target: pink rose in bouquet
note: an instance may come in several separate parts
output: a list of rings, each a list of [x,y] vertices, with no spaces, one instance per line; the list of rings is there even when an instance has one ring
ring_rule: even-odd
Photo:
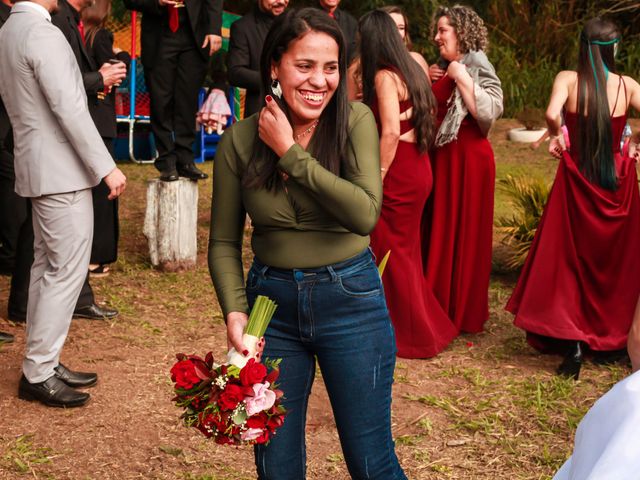
[[[244,431],[241,435],[241,439],[244,441],[253,441],[258,439],[259,438],[264,435],[263,429],[257,428],[248,428],[248,429]]]
[[[275,392],[269,389],[270,385],[269,382],[262,384],[256,384],[252,387],[254,392],[253,396],[249,396],[244,399],[246,407],[247,414],[251,416],[263,411],[269,410],[274,404],[276,400],[276,396]]]

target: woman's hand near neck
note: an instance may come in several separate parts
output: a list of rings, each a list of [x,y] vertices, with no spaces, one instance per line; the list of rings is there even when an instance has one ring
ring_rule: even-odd
[[[467,71],[465,65],[456,60],[450,63],[447,69],[447,75],[453,79],[456,82],[456,86],[470,114],[475,118],[477,117],[477,107],[475,99],[474,86],[473,80]]]
[[[286,116],[271,96],[266,96],[266,106],[261,110],[258,125],[258,130],[259,136],[264,143],[275,152],[278,157],[282,157],[295,143],[294,138],[293,129]]]

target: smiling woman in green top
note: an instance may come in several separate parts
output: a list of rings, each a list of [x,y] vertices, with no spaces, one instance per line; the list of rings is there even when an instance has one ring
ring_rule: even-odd
[[[226,320],[229,344],[240,352],[247,351],[241,340],[248,312],[257,295],[267,295],[279,305],[265,335],[264,357],[282,358],[279,386],[285,393],[284,405],[289,412],[284,425],[269,444],[255,447],[258,479],[299,480],[306,477],[304,432],[307,403],[314,377],[316,357],[329,393],[348,469],[353,478],[406,479],[394,452],[390,426],[391,387],[395,362],[395,343],[380,280],[368,243],[380,212],[382,194],[377,131],[372,112],[364,105],[347,103],[345,77],[346,64],[344,39],[335,20],[315,9],[290,10],[275,20],[265,42],[261,64],[263,91],[268,92],[261,112],[233,125],[223,136],[215,161],[209,263],[212,279]],[[255,256],[245,284],[243,276],[242,243],[246,213],[253,223],[252,248]]]

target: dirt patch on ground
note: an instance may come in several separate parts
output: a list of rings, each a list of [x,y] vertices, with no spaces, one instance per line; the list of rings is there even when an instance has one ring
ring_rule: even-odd
[[[83,479],[147,479],[230,480],[255,478],[251,448],[220,448],[178,422],[179,411],[171,404],[172,392],[168,373],[176,352],[223,355],[225,343],[223,323],[207,271],[205,250],[208,237],[211,181],[200,182],[199,221],[199,255],[196,271],[163,274],[150,267],[146,242],[141,232],[144,214],[145,180],[155,175],[153,167],[126,164],[122,167],[130,179],[129,188],[121,204],[120,258],[108,277],[91,281],[98,299],[116,307],[122,312],[114,322],[74,320],[61,360],[71,367],[99,372],[100,381],[87,408],[67,410],[54,409],[18,400],[16,394],[24,343],[24,327],[5,321],[9,279],[0,276],[0,329],[16,334],[16,343],[0,347],[0,478]],[[498,258],[491,286],[491,316],[483,334],[461,336],[439,357],[428,360],[397,360],[393,403],[393,430],[401,463],[410,479],[549,479],[569,453],[576,424],[595,399],[628,372],[627,367],[598,367],[587,365],[579,383],[562,380],[552,375],[559,358],[539,356],[525,344],[522,332],[512,326],[511,317],[502,310],[518,276],[502,269]],[[309,479],[348,479],[324,386],[318,373],[310,404],[307,431]],[[526,146],[506,143],[505,133],[515,122],[500,121],[492,136],[498,162],[498,173],[535,171],[551,180],[555,166],[542,151],[533,152]],[[496,236],[496,254],[502,248]],[[211,162],[204,167],[211,174]]]

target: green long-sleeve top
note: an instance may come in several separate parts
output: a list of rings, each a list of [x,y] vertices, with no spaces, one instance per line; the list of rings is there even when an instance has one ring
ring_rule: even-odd
[[[317,267],[342,261],[356,255],[369,245],[369,235],[379,217],[382,200],[382,188],[379,160],[379,140],[373,113],[362,103],[352,103],[349,120],[349,148],[338,177],[323,167],[312,155],[297,144],[291,147],[279,160],[277,167],[288,175],[287,189],[246,188],[242,186],[242,176],[249,162],[258,128],[258,114],[233,125],[223,135],[215,156],[210,236],[208,258],[210,274],[224,315],[234,311],[248,312],[242,264],[242,243],[246,212],[250,216],[253,227],[251,243],[254,254],[264,264],[284,269]]]

